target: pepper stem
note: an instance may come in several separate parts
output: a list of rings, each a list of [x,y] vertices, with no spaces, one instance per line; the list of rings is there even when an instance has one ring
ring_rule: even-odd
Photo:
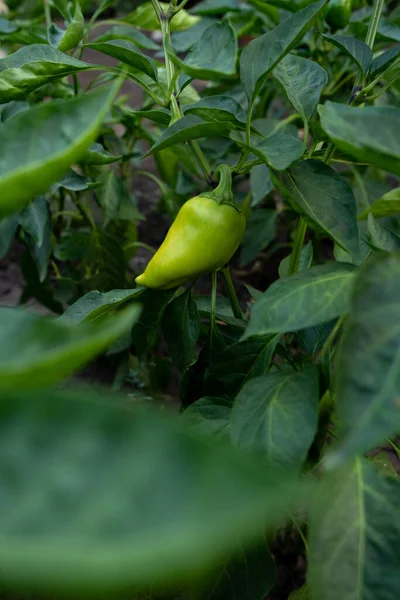
[[[219,182],[217,186],[213,191],[200,194],[200,196],[211,198],[220,203],[226,203],[233,204],[234,202],[232,190],[232,179],[231,168],[226,164],[221,164],[216,168],[215,173],[217,176],[219,173]]]

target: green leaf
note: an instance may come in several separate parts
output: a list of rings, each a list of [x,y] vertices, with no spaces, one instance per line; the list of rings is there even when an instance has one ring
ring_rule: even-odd
[[[199,594],[200,600],[237,600],[264,600],[275,583],[276,577],[275,563],[270,552],[266,539],[247,550],[240,545],[232,552],[233,556],[228,561],[224,561],[215,572],[214,578],[210,581],[208,589]]]
[[[357,257],[359,252],[358,229],[355,198],[352,189],[345,179],[338,174],[335,170],[319,160],[312,159],[304,161],[300,161],[291,167],[285,175],[284,181],[290,192],[295,209],[314,225],[326,232],[337,243],[351,254]]]
[[[253,207],[260,203],[274,188],[270,175],[270,170],[266,164],[260,164],[262,165],[257,165],[251,170],[250,175],[250,188],[252,196],[251,205]]]
[[[12,100],[25,99],[28,93],[44,85],[61,78],[92,68],[94,66],[71,57],[48,45],[42,44],[32,44],[18,50],[12,54],[0,60],[0,103],[8,102]]]
[[[183,418],[196,428],[196,430],[202,433],[219,437],[226,437],[229,433],[231,409],[231,402],[225,398],[203,397],[188,406],[183,414]]]
[[[341,50],[354,61],[363,74],[367,73],[373,60],[373,54],[371,48],[364,42],[356,38],[346,36],[326,34],[323,34],[323,38],[330,42]]]
[[[107,174],[103,183],[97,194],[98,200],[102,210],[104,222],[104,228],[117,216],[120,206],[121,199],[123,191],[123,182],[111,169]]]
[[[205,576],[229,555],[238,544],[249,545],[262,540],[264,532],[282,518],[293,498],[303,487],[296,476],[281,473],[248,459],[229,445],[195,434],[183,420],[138,408],[132,400],[69,390],[25,396],[2,395],[0,402],[0,419],[2,430],[0,449],[4,462],[0,470],[0,486],[4,490],[0,520],[2,577],[3,584],[55,595],[68,593],[71,598],[123,595],[132,589],[178,587]]]
[[[269,74],[277,65],[301,40],[307,31],[313,24],[327,3],[327,0],[319,0],[293,15],[288,17],[279,25],[270,31],[249,43],[242,52],[240,63],[240,77],[251,106]]]
[[[105,149],[102,145],[98,143],[94,143],[85,153],[79,162],[82,164],[97,165],[104,165],[112,163],[117,161],[121,159],[121,156],[113,156],[108,152]]]
[[[0,214],[5,215],[24,207],[35,197],[48,190],[51,184],[61,178],[73,163],[77,162],[94,140],[119,87],[119,83],[110,89],[71,99],[42,104],[20,114],[1,126],[0,151],[0,185],[1,189]]]
[[[205,80],[218,80],[235,75],[236,71],[237,52],[238,50],[236,36],[234,31],[228,20],[224,20],[220,23],[214,23],[202,33],[201,37],[197,40],[191,48],[186,58],[182,61],[177,57],[173,48],[170,48],[169,53],[171,60],[185,72],[193,78]]]
[[[192,290],[190,287],[188,290],[170,302],[165,310],[162,327],[164,336],[173,361],[176,365],[181,373],[190,365],[194,363],[196,345],[200,332],[200,321],[197,307],[192,295]]]
[[[328,102],[318,108],[322,127],[337,147],[360,161],[369,163],[390,172],[400,175],[400,137],[392,134],[400,129],[400,110],[389,106],[359,108]]]
[[[4,258],[8,251],[14,238],[18,225],[18,220],[19,214],[14,214],[16,215],[11,215],[0,220],[0,260]]]
[[[52,225],[49,207],[46,201],[41,197],[35,201],[39,201],[42,205],[43,212],[41,217],[43,220],[41,227],[42,227],[40,245],[36,243],[29,233],[27,237],[28,247],[29,247],[37,269],[39,283],[43,283],[47,277],[49,261],[52,249]],[[32,231],[36,233],[33,228],[33,223],[32,226]]]
[[[400,306],[398,301],[400,274],[400,253],[393,255],[379,254],[367,263],[356,278],[350,312],[336,360],[336,372],[335,385],[337,400],[337,408],[341,434],[343,439],[331,460],[342,460],[349,456],[366,451],[383,441],[387,436],[400,430],[399,389],[400,365]]]
[[[214,358],[206,373],[205,388],[205,392],[214,393],[216,389],[221,396],[232,398],[236,395],[247,381],[268,372],[275,353],[276,346],[280,336],[273,335],[269,335],[250,340],[239,341],[229,345],[219,354]]]
[[[292,54],[288,54],[278,65],[274,70],[273,75],[279,82],[293,107],[302,117],[304,121],[309,121],[314,114],[322,91],[328,80],[328,74],[319,64],[308,59]]]
[[[42,245],[44,237],[45,226],[48,219],[49,209],[47,202],[43,196],[38,196],[25,210],[21,212],[18,218],[18,222],[25,231],[30,234],[35,244],[40,247]]]
[[[371,80],[375,79],[379,75],[387,69],[399,58],[400,54],[400,44],[399,44],[383,52],[373,59],[372,63],[370,67],[369,75]]]
[[[233,132],[231,136],[238,144],[253,153],[266,164],[272,168],[279,171],[286,169],[294,162],[303,156],[305,149],[304,143],[298,138],[279,131],[271,134],[256,145],[247,143],[244,136],[241,132]]]
[[[271,243],[275,236],[276,231],[277,211],[270,209],[256,209],[251,215],[243,239],[240,252],[240,266],[244,266],[252,261],[257,257],[258,253]]]
[[[55,191],[60,188],[64,188],[70,191],[81,191],[85,190],[89,188],[90,179],[89,178],[78,173],[71,168],[64,177],[51,186],[51,191]]]
[[[376,249],[386,252],[394,252],[400,248],[400,239],[397,235],[387,228],[376,221],[370,213],[368,216],[368,233],[370,237],[370,244]]]
[[[369,598],[396,599],[400,594],[400,580],[398,576],[400,548],[400,524],[398,506],[398,500],[400,492],[400,482],[391,477],[387,478],[380,476],[366,460],[358,458],[323,478],[317,493],[310,513],[309,556],[309,574],[308,581],[311,600],[363,600]]]
[[[381,451],[371,457],[368,457],[369,461],[373,464],[377,471],[383,476],[388,476],[398,478],[399,476],[394,465],[389,456],[389,452]]]
[[[317,367],[311,366],[303,371],[272,373],[255,378],[245,384],[234,401],[231,419],[231,439],[238,446],[264,455],[270,463],[285,467],[300,468],[306,457],[317,430],[319,389]]]
[[[159,50],[160,46],[157,44],[149,37],[134,27],[129,25],[115,25],[102,34],[93,40],[93,43],[107,42],[111,40],[126,40],[135,43],[140,48],[151,50]]]
[[[194,115],[187,115],[178,120],[165,130],[144,157],[154,152],[178,143],[209,136],[223,136],[228,137],[233,125],[228,122],[208,122]]]
[[[288,600],[309,600],[308,586],[305,583],[302,587],[290,593]]]
[[[148,1],[140,4],[135,10],[120,19],[123,22],[127,23],[145,30],[153,31],[157,31],[161,28],[153,6],[152,2]],[[200,17],[190,15],[185,9],[181,9],[171,20],[171,31],[182,31],[191,27],[199,21]],[[168,13],[169,4],[164,2],[158,2],[164,13]]]
[[[76,47],[82,39],[84,34],[85,28],[85,24],[84,19],[79,2],[76,2],[74,15],[72,20],[68,24],[67,28],[63,34],[56,47],[62,52],[66,52],[71,49]]]
[[[83,322],[92,322],[102,318],[111,312],[113,312],[127,302],[139,298],[144,291],[144,288],[137,288],[132,290],[113,290],[109,292],[103,293],[96,291],[91,291],[80,298],[69,307],[59,319],[59,321],[73,324],[77,324]]]
[[[189,29],[173,33],[171,37],[173,47],[177,53],[183,53],[187,52],[200,37],[205,30],[212,24],[217,20],[210,18],[205,17],[200,19],[193,25]]]
[[[72,325],[54,320],[47,317],[38,317],[22,309],[0,308],[0,335],[4,342],[0,346],[0,390],[44,387],[58,382],[75,371],[103,351],[130,328],[139,315],[140,309],[135,305],[97,326],[92,324]]]
[[[140,301],[143,306],[143,311],[140,318],[133,329],[132,334],[132,340],[137,354],[139,358],[143,358],[154,348],[158,341],[161,325],[165,311],[175,292],[175,290],[162,291],[146,289],[141,296]]]
[[[313,258],[313,249],[312,242],[310,241],[304,245],[301,251],[297,272],[299,272],[309,268],[311,266]],[[279,266],[278,270],[280,278],[284,277],[289,275],[289,268],[292,254],[290,254],[282,260]]]
[[[203,1],[194,6],[191,10],[191,14],[202,15],[219,15],[229,11],[239,11],[243,8],[239,0],[203,0]]]
[[[12,33],[16,31],[18,31],[19,27],[18,25],[10,20],[3,17],[0,17],[0,35],[5,34]]]
[[[254,305],[251,311],[251,318],[245,333],[244,338],[273,333],[282,333],[295,331],[323,323],[349,311],[351,293],[357,268],[352,265],[344,263],[327,263],[323,265],[318,265],[275,281]]]
[[[239,128],[245,128],[246,114],[238,102],[233,97],[222,95],[216,95],[202,98],[197,102],[192,104],[188,104],[183,107],[184,114],[194,114],[206,121],[218,121],[216,122],[229,121]]]
[[[118,40],[114,39],[109,41],[85,44],[85,46],[114,58],[130,66],[139,71],[144,73],[157,82],[158,77],[156,64],[155,64],[154,60],[144,55],[134,43],[124,39]]]
[[[368,209],[361,213],[358,217],[359,220],[367,219],[368,215],[371,213],[373,217],[378,218],[386,217],[400,214],[400,186],[386,193],[372,204]]]

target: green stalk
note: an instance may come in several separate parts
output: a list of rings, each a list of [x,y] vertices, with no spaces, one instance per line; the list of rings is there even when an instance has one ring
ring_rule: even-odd
[[[243,319],[243,314],[235,291],[231,277],[229,266],[228,265],[222,269],[222,272],[226,289],[230,302],[233,314],[235,318],[239,319]]]
[[[299,263],[302,249],[307,228],[307,224],[304,218],[301,216],[297,227],[295,239],[290,260],[289,271],[289,275],[295,274],[298,270]]]

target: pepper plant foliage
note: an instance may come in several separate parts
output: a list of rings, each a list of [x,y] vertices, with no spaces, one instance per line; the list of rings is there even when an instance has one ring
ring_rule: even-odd
[[[262,600],[268,596],[328,600],[397,600],[400,596],[400,485],[395,467],[400,456],[396,435],[400,432],[400,14],[395,2],[350,2],[332,18],[328,0],[219,0],[125,3],[10,0],[0,22],[3,56],[0,60],[0,255],[7,262],[12,243],[22,250],[20,267],[25,281],[21,305],[33,298],[54,315],[38,317],[22,307],[0,308],[0,585],[44,596],[154,598],[160,593],[211,600]],[[234,285],[227,265],[208,275],[213,284],[210,296],[193,280],[202,269],[201,235],[190,242],[191,212],[179,213],[180,234],[173,238],[182,253],[183,285],[163,290],[134,285],[140,271],[137,252],[150,252],[146,236],[149,192],[138,205],[137,194],[146,176],[159,188],[158,216],[172,223],[185,200],[216,188],[221,165],[233,183],[229,198],[247,219],[247,228],[233,264]],[[64,379],[103,352],[116,369],[113,390],[103,393],[61,385]],[[277,574],[282,558],[276,541],[294,534],[307,566],[298,587],[278,596]],[[203,231],[208,247],[220,256],[228,233],[215,227]],[[170,369],[179,385],[167,396]],[[217,278],[226,286],[217,296]],[[252,271],[264,274],[255,282]]]

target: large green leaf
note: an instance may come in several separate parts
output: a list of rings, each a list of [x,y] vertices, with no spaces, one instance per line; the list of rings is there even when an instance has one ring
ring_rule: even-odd
[[[263,454],[272,464],[294,468],[301,467],[314,438],[317,429],[319,388],[317,368],[313,366],[303,371],[272,373],[252,379],[245,384],[234,401],[231,418],[231,439],[237,446]]]
[[[292,54],[288,54],[278,65],[274,70],[273,75],[278,80],[289,100],[295,109],[302,117],[304,121],[308,121],[313,115],[316,109],[322,91],[328,80],[328,74],[319,64],[308,59]]]
[[[169,303],[166,309],[162,327],[164,336],[166,340],[171,356],[181,373],[194,362],[196,345],[200,332],[200,321],[197,307],[192,295],[192,290],[191,288]]]
[[[143,3],[139,4],[135,10],[121,18],[121,22],[125,22],[142,29],[151,31],[154,30],[158,31],[161,28],[151,0]],[[189,14],[185,9],[181,9],[171,20],[171,31],[182,31],[191,27],[199,21],[200,17]],[[164,2],[158,2],[164,13],[168,13],[169,4]]]
[[[389,49],[375,57],[371,65],[370,70],[370,75],[371,79],[375,79],[379,75],[391,66],[400,56],[400,44]]]
[[[322,229],[340,246],[356,257],[359,253],[359,240],[355,197],[351,188],[347,181],[332,168],[318,160],[312,159],[310,160],[300,161],[292,166],[285,174],[284,180],[290,192],[294,206],[307,220],[310,224]]]
[[[240,252],[240,266],[244,266],[252,261],[257,257],[258,253],[269,245],[275,237],[276,229],[276,224],[278,215],[276,210],[270,209],[256,209],[251,215],[242,242]]]
[[[400,309],[399,296],[400,274],[400,253],[392,255],[380,255],[373,258],[360,272],[355,281],[350,313],[337,358],[335,384],[338,416],[343,439],[336,451],[336,459],[341,460],[356,453],[363,452],[384,441],[385,437],[400,430]]]
[[[133,26],[121,24],[122,25],[115,25],[94,39],[92,43],[106,42],[112,40],[127,40],[133,42],[140,48],[151,50],[160,50],[160,46],[149,37]]]
[[[373,54],[371,48],[364,42],[356,38],[346,36],[325,34],[324,33],[323,37],[341,50],[351,58],[353,62],[355,62],[363,74],[367,73],[371,65],[373,58]]]
[[[125,39],[112,39],[114,40],[86,44],[87,47],[112,57],[147,75],[151,78],[156,81],[158,77],[156,64],[153,59],[150,58],[141,52],[137,45],[132,42]]]
[[[71,374],[101,352],[130,329],[134,321],[138,318],[140,311],[139,306],[133,306],[97,326],[92,324],[74,325],[57,321],[47,317],[38,317],[24,310],[15,308],[0,308],[0,336],[3,341],[0,345],[0,389],[16,389],[42,387],[59,381]]]
[[[281,129],[264,138],[257,138],[252,144],[248,144],[243,133],[234,131],[231,136],[240,146],[253,153],[267,165],[272,168],[280,171],[288,168],[294,162],[303,156],[305,149],[304,143],[296,137],[286,134]]]
[[[224,95],[217,95],[202,98],[196,103],[185,105],[183,109],[184,114],[193,114],[198,116],[207,121],[230,121],[238,127],[241,128],[245,127],[246,116],[244,111],[238,102],[232,97]]]
[[[0,147],[0,215],[6,215],[25,206],[35,197],[49,189],[50,185],[63,177],[71,165],[79,159],[93,142],[119,87],[119,82],[110,89],[71,99],[42,104],[18,115],[1,126]]]
[[[378,218],[386,217],[400,214],[400,186],[386,193],[372,204],[372,205],[357,217],[361,220],[367,218],[370,213],[373,217]]]
[[[110,597],[113,593],[120,597],[136,588],[171,585],[178,586],[200,577],[204,581],[206,569],[214,568],[240,544],[254,544],[254,538],[263,539],[265,529],[274,525],[285,513],[295,494],[302,490],[301,482],[289,473],[282,474],[248,459],[229,445],[195,434],[184,421],[139,408],[129,399],[93,395],[87,392],[74,393],[70,391],[24,396],[2,395],[0,402],[0,486],[2,490],[2,509],[0,517],[0,552],[2,584],[78,598]]]
[[[116,309],[121,307],[124,303],[134,299],[138,299],[143,292],[145,288],[138,288],[131,290],[114,290],[103,293],[96,291],[92,291],[84,295],[71,305],[59,319],[60,321],[64,322],[77,324],[84,321],[88,322],[92,322],[100,319]]]
[[[210,136],[228,136],[232,128],[232,124],[228,121],[214,122],[205,121],[199,117],[194,115],[188,115],[181,118],[165,130],[154,144],[146,155],[178,143],[185,142],[194,139]]]
[[[323,265],[319,265],[282,278],[274,282],[254,305],[251,311],[250,322],[245,333],[245,338],[272,333],[296,331],[328,321],[348,311],[350,306],[350,298],[355,274],[357,270],[354,265],[343,263],[328,263]]]
[[[319,0],[293,15],[287,18],[279,25],[270,31],[249,43],[242,52],[240,63],[240,77],[250,104],[253,104],[256,97],[269,74],[277,65],[299,42],[324,8],[328,0]]]
[[[268,372],[275,352],[276,346],[279,340],[280,335],[267,335],[251,340],[239,341],[229,345],[219,354],[215,358],[207,370],[205,384],[205,393],[218,393],[222,396],[230,398],[234,397],[248,380]]]
[[[18,99],[26,99],[27,94],[43,85],[72,74],[92,68],[94,66],[69,56],[46,44],[32,44],[18,50],[12,54],[0,60],[0,104]]]
[[[395,133],[400,130],[400,110],[390,106],[368,107],[363,108],[347,106],[343,104],[337,104],[329,101],[318,108],[322,127],[337,147],[361,161],[369,163],[390,172],[400,175],[400,137]]]
[[[180,60],[176,55],[172,48],[169,53],[172,60],[176,64],[186,73],[191,77],[206,80],[217,80],[232,76],[236,73],[237,51],[237,42],[234,30],[230,24],[229,20],[225,20],[220,23],[213,24],[203,32],[200,38],[194,43],[187,56],[184,60]]]
[[[394,600],[400,596],[399,560],[400,552],[400,523],[398,501],[400,494],[400,482],[392,477],[381,477],[371,464],[359,457],[330,474],[325,476],[317,493],[310,512],[309,557],[309,574],[308,581],[311,600]]]
[[[275,563],[271,555],[266,538],[256,545],[247,550],[240,545],[234,550],[229,560],[223,561],[215,571],[214,576],[210,581],[208,588],[204,591],[199,593],[199,599],[204,600],[255,600],[264,600],[276,581],[276,572]]]

